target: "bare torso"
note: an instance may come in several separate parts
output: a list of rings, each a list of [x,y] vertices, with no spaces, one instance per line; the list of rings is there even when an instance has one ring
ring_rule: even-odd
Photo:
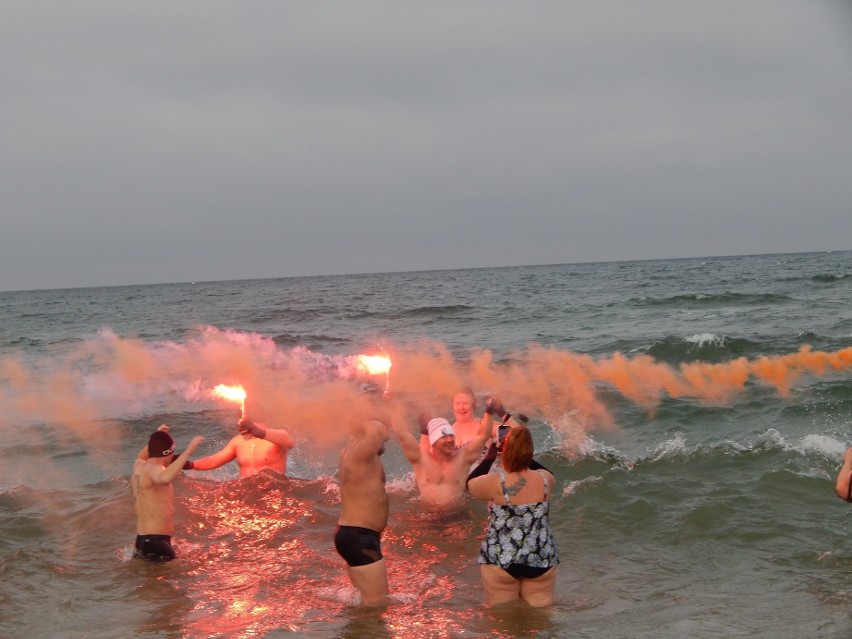
[[[173,488],[171,484],[154,484],[149,473],[162,471],[162,465],[154,461],[146,460],[137,460],[134,464],[131,485],[133,493],[137,518],[137,535],[152,534],[171,535],[174,529],[173,518],[174,513],[173,500]]]
[[[452,425],[455,436],[456,446],[461,447],[477,438],[480,427],[480,421],[472,416],[468,416],[465,420],[457,419]]]
[[[264,468],[269,468],[282,474],[286,474],[286,468],[288,449],[282,448],[269,441],[247,435],[236,435],[233,440],[236,452],[236,459],[238,463],[241,477],[246,477],[256,473]]]
[[[432,510],[456,509],[464,503],[464,488],[469,466],[461,452],[456,450],[453,443],[452,447],[447,446],[445,451],[434,452],[430,450],[424,451],[419,460],[412,465],[420,496],[425,505]]]

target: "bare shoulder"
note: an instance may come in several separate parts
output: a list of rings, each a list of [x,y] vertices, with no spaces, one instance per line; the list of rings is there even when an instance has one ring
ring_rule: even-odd
[[[351,440],[344,451],[347,464],[362,464],[376,457],[378,449],[377,442],[367,438],[360,438]],[[343,461],[343,457],[340,459]]]
[[[482,499],[491,499],[495,493],[499,488],[499,476],[495,473],[487,473],[487,474],[476,477],[468,482],[468,490],[474,497]]]
[[[234,451],[239,450],[243,444],[247,441],[241,434],[239,434],[232,437],[222,448],[219,452]]]
[[[550,472],[544,469],[538,469],[536,472],[542,477],[544,482],[547,487],[546,494],[552,497],[553,492],[556,482],[554,475]]]
[[[137,459],[133,465],[131,481],[134,489],[146,487],[150,486],[152,482],[151,477],[152,465],[147,460]]]

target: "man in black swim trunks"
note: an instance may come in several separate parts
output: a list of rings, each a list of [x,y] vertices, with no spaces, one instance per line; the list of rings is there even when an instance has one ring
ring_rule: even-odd
[[[171,483],[182,470],[189,457],[203,440],[200,435],[193,438],[186,450],[175,459],[174,453],[175,444],[168,432],[169,427],[163,424],[150,436],[148,444],[139,454],[134,464],[131,479],[131,486],[134,497],[137,520],[137,535],[135,547],[135,556],[152,561],[168,561],[175,558],[175,553],[171,545],[171,536],[173,532],[173,488]]]
[[[380,546],[380,538],[388,519],[388,498],[385,486],[385,474],[380,458],[389,435],[389,426],[381,420],[355,418],[350,424],[350,434],[346,445],[341,453],[338,474],[341,506],[334,539],[336,551],[347,561],[350,580],[359,592],[363,604],[372,605],[385,603],[388,595],[388,583],[386,567]]]

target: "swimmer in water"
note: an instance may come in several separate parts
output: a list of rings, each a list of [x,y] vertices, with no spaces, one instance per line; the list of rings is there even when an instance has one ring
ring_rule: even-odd
[[[348,440],[340,455],[338,474],[340,498],[340,511],[334,537],[335,548],[347,564],[347,572],[352,583],[361,595],[361,602],[366,605],[378,605],[386,603],[389,589],[386,567],[380,544],[381,535],[387,524],[389,505],[385,484],[385,474],[381,459],[390,432],[386,420],[354,418],[350,424]]]
[[[188,469],[197,470],[211,470],[235,460],[239,467],[240,477],[246,477],[252,475],[265,468],[269,468],[286,476],[286,469],[288,453],[295,444],[294,438],[284,429],[271,428],[265,424],[256,422],[244,415],[237,424],[239,432],[219,451],[208,456],[190,462]]]
[[[194,437],[186,449],[175,458],[175,443],[168,431],[169,427],[163,423],[150,437],[147,446],[142,449],[134,463],[131,479],[131,486],[134,498],[137,522],[137,533],[134,556],[153,561],[168,561],[175,558],[176,554],[171,544],[171,539],[174,529],[174,502],[172,482],[180,474],[188,460],[189,456],[204,439],[200,436]]]

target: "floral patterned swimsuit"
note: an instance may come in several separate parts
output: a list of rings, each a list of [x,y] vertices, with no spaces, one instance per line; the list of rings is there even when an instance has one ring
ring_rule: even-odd
[[[556,546],[549,524],[548,480],[544,477],[544,500],[535,503],[514,505],[510,503],[506,488],[504,470],[500,469],[500,484],[506,504],[490,503],[489,508],[490,514],[480,552],[479,563],[500,566],[516,579],[531,579],[542,575],[559,563]]]

